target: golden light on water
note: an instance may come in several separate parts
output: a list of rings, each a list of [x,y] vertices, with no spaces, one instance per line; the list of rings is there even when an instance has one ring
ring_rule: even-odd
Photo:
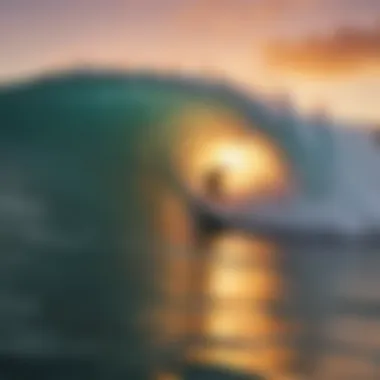
[[[192,363],[226,366],[245,372],[270,374],[283,373],[295,357],[294,350],[271,342],[272,336],[285,336],[294,333],[292,323],[283,319],[278,319],[262,306],[269,302],[280,302],[284,299],[286,290],[284,279],[278,270],[279,262],[279,254],[276,245],[266,240],[231,231],[221,233],[209,239],[205,246],[198,248],[192,219],[183,200],[168,191],[160,194],[160,209],[156,210],[157,223],[163,240],[160,288],[168,303],[163,304],[155,315],[158,330],[157,341],[160,347],[169,347],[189,337],[203,338],[215,343],[211,344],[199,342],[189,346],[175,349],[173,355],[178,359],[182,358]],[[185,303],[205,299],[207,307],[191,311]],[[268,342],[264,347],[254,346],[255,342]],[[238,346],[230,346],[222,341],[238,342]],[[229,158],[232,162],[238,161],[238,156]],[[183,254],[186,249],[188,254]]]
[[[272,266],[276,263],[278,256],[275,245],[265,239],[253,238],[244,234],[230,232],[232,233],[225,233],[220,235],[211,242],[210,251],[218,253],[218,260],[223,262],[228,260],[228,264],[234,267],[235,265],[244,266],[254,265],[260,268]]]
[[[209,275],[207,290],[211,297],[234,298],[249,299],[249,302],[267,300],[271,298],[277,298],[282,296],[281,292],[283,288],[281,286],[280,280],[275,270],[278,258],[276,254],[276,246],[265,240],[231,232],[222,234],[213,240],[211,244],[209,253],[213,262],[212,269]]]
[[[197,345],[191,348],[188,353],[188,360],[206,364],[226,366],[250,373],[261,373],[266,374],[281,373],[294,357],[293,351],[270,342],[271,336],[279,336],[290,333],[291,328],[290,323],[279,320],[262,307],[268,301],[282,301],[285,289],[282,278],[277,269],[278,265],[278,259],[275,246],[263,240],[231,232],[221,234],[210,242],[205,263],[207,269],[203,283],[203,294],[213,300],[212,307],[204,313],[197,333],[206,338],[240,342],[243,346],[213,345]],[[267,346],[255,346],[254,342],[267,342]],[[248,346],[244,346],[248,341]]]
[[[203,247],[198,247],[192,221],[182,200],[169,191],[160,194],[161,208],[157,215],[163,242],[160,288],[168,303],[162,304],[154,315],[157,328],[157,347],[172,347],[174,360],[182,360],[195,364],[227,367],[252,374],[259,373],[275,378],[279,375],[291,374],[298,357],[294,347],[284,346],[280,343],[276,343],[276,336],[281,339],[298,333],[299,326],[293,321],[278,317],[262,306],[271,303],[282,302],[287,296],[287,281],[281,274],[281,255],[276,245],[268,240],[232,231],[226,231],[210,238]],[[205,307],[193,309],[186,303],[202,299],[206,301]],[[200,338],[195,343],[188,345],[181,344],[189,337]],[[170,378],[175,374],[168,373],[160,375]],[[184,247],[189,254],[183,254]]]
[[[211,344],[199,342],[193,344],[174,354],[194,363],[226,366],[251,373],[280,373],[291,360],[293,351],[271,343],[270,336],[288,334],[291,329],[289,323],[279,320],[262,307],[265,303],[281,301],[284,296],[283,280],[277,270],[278,252],[275,246],[268,241],[232,232],[225,232],[213,237],[204,247],[199,247],[191,215],[186,208],[186,201],[169,192],[161,198],[157,225],[165,243],[162,252],[162,290],[173,307],[163,308],[161,315],[160,330],[164,342],[168,343],[188,337],[211,339]],[[279,147],[262,133],[254,130],[246,121],[231,113],[216,107],[202,107],[178,118],[179,139],[175,144],[173,160],[180,181],[197,196],[204,197],[204,176],[217,167],[223,171],[223,193],[226,197],[226,203],[244,201],[250,198],[279,193],[287,188],[290,180],[287,164]],[[202,308],[196,312],[186,312],[184,302],[201,301]],[[266,347],[246,347],[244,342],[256,342],[269,339]],[[235,347],[217,343],[225,339],[243,343]],[[172,249],[193,251],[194,255],[176,255]],[[208,307],[203,307],[203,299]]]

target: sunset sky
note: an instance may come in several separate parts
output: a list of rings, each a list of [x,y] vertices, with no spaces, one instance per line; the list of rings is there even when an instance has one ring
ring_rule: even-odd
[[[6,82],[54,69],[73,67],[97,67],[138,68],[178,71],[223,76],[251,89],[291,92],[299,108],[306,111],[325,105],[337,119],[380,122],[380,0],[0,0],[0,81]]]

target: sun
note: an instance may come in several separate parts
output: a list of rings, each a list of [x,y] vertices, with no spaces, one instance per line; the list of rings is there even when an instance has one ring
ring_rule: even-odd
[[[274,195],[283,192],[288,186],[290,182],[290,173],[286,158],[277,144],[268,136],[233,114],[214,108],[193,112],[181,121],[180,125],[183,129],[175,161],[180,178],[195,195],[207,198],[212,193],[225,203],[243,202],[250,198],[257,198]]]

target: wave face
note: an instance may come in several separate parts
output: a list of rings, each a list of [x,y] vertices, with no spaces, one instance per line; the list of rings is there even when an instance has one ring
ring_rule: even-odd
[[[65,74],[11,87],[0,88],[0,118],[4,121],[1,130],[3,152],[9,152],[9,147],[18,147],[20,154],[16,161],[34,149],[40,157],[43,150],[48,156],[32,159],[49,160],[61,150],[64,155],[63,147],[72,137],[77,143],[69,148],[75,150],[74,157],[91,155],[101,161],[102,154],[110,157],[103,142],[108,141],[113,150],[124,156],[130,183],[136,180],[136,147],[145,145],[151,148],[162,143],[170,151],[177,142],[173,139],[175,128],[161,129],[172,115],[194,104],[214,102],[224,108],[231,109],[244,117],[251,124],[252,130],[258,129],[274,139],[285,153],[298,180],[298,187],[292,199],[280,205],[276,203],[263,205],[257,203],[228,211],[221,209],[213,210],[233,224],[238,223],[249,228],[253,225],[263,225],[284,230],[317,232],[323,230],[334,231],[343,234],[360,234],[380,228],[380,205],[377,200],[380,183],[379,167],[380,151],[370,131],[338,126],[322,118],[313,120],[302,118],[291,105],[277,105],[256,94],[247,94],[234,88],[227,83],[217,83],[195,78],[177,77],[162,77],[151,74],[100,73],[79,73]],[[159,131],[152,140],[149,134],[148,125]]]
[[[141,194],[140,180],[146,173],[137,155],[139,146],[147,147],[155,153],[169,153],[177,141],[171,137],[177,132],[168,128],[160,129],[177,110],[194,102],[213,101],[235,110],[259,130],[274,139],[287,155],[300,184],[292,198],[285,203],[253,204],[231,210],[222,207],[209,210],[233,226],[248,229],[261,225],[298,233],[331,230],[339,232],[345,237],[380,228],[380,206],[377,201],[380,185],[378,148],[368,133],[335,127],[329,123],[305,121],[293,110],[278,111],[259,97],[245,95],[224,84],[215,84],[191,79],[99,74],[95,75],[71,75],[48,79],[10,88],[0,88],[0,323],[0,368],[11,358],[10,375],[25,379],[35,379],[29,359],[46,370],[48,361],[59,368],[80,366],[89,375],[79,376],[84,379],[94,379],[93,369],[108,379],[119,378],[146,379],[150,364],[155,362],[154,343],[146,332],[151,326],[146,314],[163,278],[156,275],[152,262],[158,249],[151,228],[155,197],[162,188],[153,186],[156,177],[142,178],[152,194]],[[165,154],[154,156],[159,169],[166,169]],[[153,128],[158,129],[157,134],[151,134]],[[27,370],[18,369],[22,363]]]

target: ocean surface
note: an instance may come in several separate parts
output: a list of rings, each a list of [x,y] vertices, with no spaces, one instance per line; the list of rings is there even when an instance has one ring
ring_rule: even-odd
[[[187,365],[199,365],[205,368],[227,368],[237,373],[256,374],[269,379],[309,379],[322,380],[357,379],[380,379],[380,248],[356,245],[291,244],[231,231],[225,231],[215,235],[203,243],[198,254],[171,256],[167,282],[175,285],[168,297],[165,333],[171,333],[170,342],[182,341],[182,345],[173,344],[172,355],[180,362],[184,359]]]
[[[197,250],[167,252],[160,282],[162,286],[161,298],[156,300],[155,309],[149,310],[149,318],[156,323],[156,344],[159,376],[155,380],[188,379],[255,379],[254,375],[260,375],[262,379],[371,380],[380,379],[380,248],[350,244],[340,245],[287,243],[234,231],[222,231],[203,240]],[[59,380],[90,379],[108,380],[129,378],[144,379],[143,375],[102,373],[92,359],[80,355],[81,347],[69,358],[39,355],[30,355],[37,348],[59,346],[67,337],[64,331],[53,331],[46,335],[47,323],[33,317],[40,310],[29,303],[24,305],[14,297],[6,301],[4,292],[1,314],[4,323],[2,327],[2,349],[0,357],[0,380],[49,379]],[[92,307],[88,303],[89,293],[82,293],[80,302],[57,306],[59,310],[66,310],[71,318],[83,318],[81,307]],[[80,329],[91,335],[91,321],[100,315],[85,313],[86,321]],[[11,354],[8,348],[12,344],[17,346],[18,355]],[[114,351],[121,353],[122,349],[115,340]],[[74,278],[62,277],[61,281],[73,282]],[[12,329],[18,328],[18,336],[12,335]],[[74,294],[66,294],[69,299],[75,299]],[[2,280],[6,280],[5,265]],[[204,368],[201,372],[193,368]]]

